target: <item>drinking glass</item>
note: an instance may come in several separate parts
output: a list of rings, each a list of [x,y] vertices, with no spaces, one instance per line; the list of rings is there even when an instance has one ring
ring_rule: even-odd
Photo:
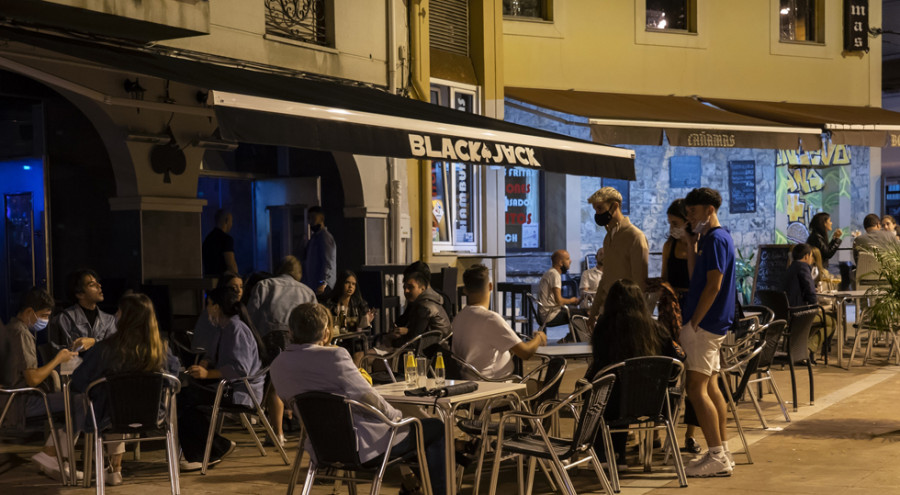
[[[416,364],[417,386],[422,387],[426,386],[427,378],[427,359],[424,357],[416,357]]]

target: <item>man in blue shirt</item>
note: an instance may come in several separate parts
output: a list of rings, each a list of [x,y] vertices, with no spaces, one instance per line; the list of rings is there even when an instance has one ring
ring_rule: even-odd
[[[680,331],[679,339],[686,355],[688,397],[694,407],[709,450],[704,456],[687,466],[686,474],[693,477],[728,476],[732,474],[734,464],[727,447],[726,434],[727,404],[718,386],[717,376],[719,369],[719,349],[734,319],[736,290],[735,283],[735,250],[731,236],[719,223],[717,212],[722,202],[721,195],[710,187],[691,190],[685,199],[688,220],[694,233],[691,239],[688,260],[691,277],[683,312],[684,324]]]

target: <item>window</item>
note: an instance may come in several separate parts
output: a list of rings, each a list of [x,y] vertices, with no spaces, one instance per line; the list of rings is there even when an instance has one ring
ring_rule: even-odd
[[[546,20],[552,20],[551,13],[552,12],[550,0],[503,0],[503,16],[541,19]]]
[[[265,0],[266,34],[295,41],[330,47],[334,47],[333,26],[333,13],[331,0]]]
[[[780,26],[780,42],[803,42],[824,43],[824,16],[820,15],[823,5],[822,0],[780,0],[779,20]]]
[[[541,228],[541,175],[540,170],[517,167],[508,167],[505,173],[505,240],[507,251],[538,250],[542,249]]]
[[[692,33],[697,33],[696,10],[696,0],[646,0],[646,30],[651,31],[682,31]]]
[[[432,175],[431,202],[433,251],[463,251],[476,252],[479,246],[480,203],[477,199],[480,192],[480,176],[476,167],[470,164],[433,161],[432,166]],[[459,87],[449,84],[432,84],[431,93],[432,103],[471,113],[479,113],[477,87]]]

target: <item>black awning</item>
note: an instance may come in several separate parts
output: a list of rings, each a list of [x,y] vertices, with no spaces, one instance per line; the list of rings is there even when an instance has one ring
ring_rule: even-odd
[[[393,95],[377,89],[324,80],[243,69],[169,56],[144,50],[5,27],[0,29],[0,37],[81,58],[124,70],[211,89],[224,98],[214,104],[223,137],[251,143],[278,145],[379,156],[459,161],[469,163],[536,167],[553,172],[635,180],[633,151],[598,144]]]

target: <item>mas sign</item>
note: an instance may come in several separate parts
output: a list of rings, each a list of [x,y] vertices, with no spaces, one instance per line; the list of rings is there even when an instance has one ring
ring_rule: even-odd
[[[868,0],[844,0],[844,51],[869,51],[868,40],[869,27],[868,14]]]

